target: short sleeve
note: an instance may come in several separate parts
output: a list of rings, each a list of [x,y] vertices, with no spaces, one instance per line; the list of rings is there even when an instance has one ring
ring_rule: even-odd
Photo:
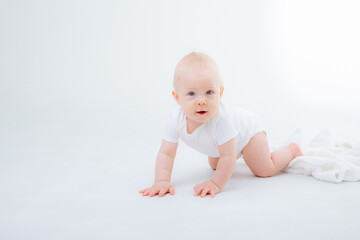
[[[228,115],[224,115],[223,117],[219,119],[219,120],[215,126],[214,133],[214,137],[216,141],[217,145],[221,145],[229,141],[235,137],[237,136],[238,132],[235,128],[230,116]]]
[[[163,139],[169,142],[176,143],[178,142],[179,138],[178,125],[177,127],[178,123],[177,115],[175,111],[173,111],[169,116],[167,120],[166,126],[164,132]]]

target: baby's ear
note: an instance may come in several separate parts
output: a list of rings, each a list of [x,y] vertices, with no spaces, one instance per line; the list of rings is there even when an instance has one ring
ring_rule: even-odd
[[[174,91],[173,89],[172,94],[174,98],[178,105],[179,103],[180,105],[179,101],[179,97],[175,90]]]
[[[224,86],[220,86],[220,97],[221,99],[223,94],[224,88]]]

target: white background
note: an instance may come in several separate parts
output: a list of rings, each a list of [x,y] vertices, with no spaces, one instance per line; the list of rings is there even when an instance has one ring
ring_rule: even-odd
[[[180,145],[174,172],[174,180],[184,191],[160,200],[149,201],[138,195],[137,190],[152,185],[155,160],[167,116],[176,103],[171,97],[173,71],[176,64],[182,57],[192,51],[206,52],[217,61],[225,84],[223,102],[252,110],[260,115],[268,131],[269,140],[273,141],[285,138],[298,127],[311,137],[324,128],[329,128],[339,138],[358,138],[360,134],[360,44],[360,4],[356,1],[284,1],[143,1],[0,1],[0,143],[1,239],[117,239],[166,238],[156,226],[170,234],[177,234],[171,230],[180,230],[178,238],[193,236],[219,236],[206,229],[212,216],[209,209],[227,204],[239,204],[254,221],[251,225],[244,218],[242,235],[232,234],[229,238],[256,236],[267,237],[279,234],[288,222],[278,218],[279,232],[265,222],[280,211],[285,218],[287,212],[281,212],[284,202],[274,197],[275,210],[260,201],[252,207],[266,213],[262,227],[267,226],[268,233],[260,233],[253,229],[257,217],[246,210],[249,202],[230,202],[234,196],[243,196],[245,190],[230,188],[238,183],[231,182],[225,192],[204,205],[191,195],[193,186],[211,176],[206,157]],[[306,194],[318,193],[321,187],[333,192],[332,188],[314,179],[286,174],[278,176],[278,180],[256,180],[247,172],[249,181],[261,181],[253,186],[266,190],[273,181],[279,192],[284,181],[320,186]],[[347,238],[351,239],[353,209],[343,216],[351,220],[336,231],[336,222],[329,222],[328,209],[335,207],[329,204],[322,211],[317,228],[334,229],[328,236],[339,236],[345,225],[349,226]],[[186,219],[195,200],[198,213],[207,217]],[[235,216],[228,213],[224,216],[223,229],[234,223]],[[203,235],[180,224],[176,219],[198,226]],[[301,214],[300,209],[309,209],[311,202],[291,210]],[[347,183],[347,188],[335,187],[340,191],[357,188]],[[309,212],[299,218],[297,223],[311,216]],[[143,218],[143,213],[149,217],[139,223],[131,220]],[[307,230],[313,230],[314,224],[308,221]],[[226,210],[217,208],[218,216]],[[350,194],[354,205],[357,200]],[[244,181],[239,174],[238,182]],[[323,199],[330,199],[325,193]]]

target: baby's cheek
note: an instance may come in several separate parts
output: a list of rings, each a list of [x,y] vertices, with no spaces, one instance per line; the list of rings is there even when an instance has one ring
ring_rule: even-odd
[[[211,104],[211,108],[215,110],[219,108],[219,103],[221,102],[217,101],[212,101]]]

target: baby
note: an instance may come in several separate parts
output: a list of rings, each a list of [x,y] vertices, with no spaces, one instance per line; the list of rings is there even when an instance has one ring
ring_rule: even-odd
[[[173,111],[168,120],[163,139],[156,161],[155,176],[155,182],[151,187],[139,191],[142,195],[151,197],[158,194],[160,198],[168,192],[172,195],[176,192],[170,182],[174,159],[176,154],[179,137],[191,147],[200,152],[207,155],[210,166],[215,170],[211,179],[199,184],[194,187],[194,196],[204,197],[209,194],[213,197],[222,190],[233,173],[236,161],[241,155],[254,175],[260,177],[270,177],[284,168],[296,157],[303,155],[297,143],[292,143],[287,147],[271,153],[268,144],[266,132],[257,115],[247,110],[224,105],[221,100],[224,88],[216,62],[210,57],[203,53],[192,52],[186,56],[177,64],[174,75],[172,95],[179,106]]]

